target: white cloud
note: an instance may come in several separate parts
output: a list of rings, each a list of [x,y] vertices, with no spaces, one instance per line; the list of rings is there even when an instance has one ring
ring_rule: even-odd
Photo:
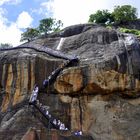
[[[53,5],[54,4],[53,1],[47,1],[49,2],[45,2],[41,3],[41,7],[43,8],[47,8],[48,11],[52,11]]]
[[[113,10],[115,5],[121,5],[128,4],[138,8],[138,4],[136,4],[136,0],[123,0],[125,1],[119,0],[114,1],[112,0],[77,0],[50,0],[47,2],[42,3],[43,6],[51,10],[53,14],[53,17],[57,19],[57,20],[61,19],[64,24],[64,26],[67,26],[75,24],[84,23],[88,22],[89,16],[90,14],[94,13],[98,10],[108,9],[109,10]]]
[[[16,46],[20,44],[20,39],[22,31],[21,30],[17,28],[16,24],[12,23],[9,27],[3,24],[4,25],[0,26],[0,31],[1,29],[0,36],[0,43],[9,43],[13,45],[14,46]]]
[[[31,16],[26,12],[22,12],[18,17],[16,22],[15,23],[13,22],[10,23],[4,16],[4,11],[1,7],[0,12],[0,43],[9,43],[13,45],[14,46],[16,46],[22,43],[20,41],[22,31],[21,28],[24,28],[29,27],[30,23],[31,25],[32,20]],[[6,24],[9,23],[8,25]]]
[[[0,6],[4,4],[5,3],[9,2],[11,0],[0,0]]]
[[[105,1],[99,2],[101,3],[97,2],[100,0],[69,0],[71,1],[65,0],[51,0],[46,4],[46,8],[51,7],[51,8],[53,12],[53,17],[57,19],[57,20],[61,19],[64,24],[64,26],[73,25],[73,24],[86,23],[88,21],[89,15],[99,9],[104,9],[105,5],[106,7],[107,5]],[[45,4],[44,5],[45,7]]]
[[[14,5],[18,4],[23,0],[0,0],[0,6],[4,4],[10,4]]]
[[[37,14],[38,14],[44,17],[44,16],[47,17],[51,17],[53,13],[53,5],[54,5],[53,1],[49,0],[51,1],[45,2],[43,2],[41,3],[39,8],[37,9],[31,9],[31,11],[34,15],[34,13]],[[39,1],[41,0],[37,0],[35,1]]]
[[[8,21],[4,16],[7,12],[5,9],[1,8],[0,9],[0,24],[7,23]]]
[[[23,11],[18,17],[17,21],[16,21],[18,28],[26,28],[30,26],[33,20],[33,19],[29,14],[28,12]]]

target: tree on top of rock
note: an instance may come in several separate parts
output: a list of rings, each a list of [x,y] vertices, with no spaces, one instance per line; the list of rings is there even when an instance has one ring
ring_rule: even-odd
[[[110,23],[114,21],[114,19],[112,15],[111,16],[111,12],[110,14],[108,10],[101,10],[103,11],[99,10],[94,14],[91,14],[89,18],[89,21],[87,22],[100,23]]]
[[[25,32],[21,34],[21,41],[20,39],[21,42],[27,40],[29,42],[36,38],[39,34],[39,31],[37,29],[31,28],[27,28]]]
[[[55,20],[53,27],[53,31],[56,32],[60,31],[60,30],[63,25],[62,21],[60,20],[56,21]]]
[[[60,29],[63,25],[61,21],[61,20],[56,21],[55,19],[51,18],[48,18],[40,20],[40,23],[38,28],[40,32],[41,36],[42,34],[45,35],[46,35],[51,32],[55,31],[59,31]]]
[[[121,23],[137,19],[137,9],[133,7],[130,5],[125,5],[121,6],[115,6],[114,11],[111,13],[108,12],[108,10],[98,10],[95,14],[91,14],[89,17],[89,22],[98,23],[105,23],[103,24],[112,23]]]
[[[36,28],[27,28],[25,32],[21,34],[21,41],[20,39],[21,43],[23,41],[28,41],[28,42],[32,41],[32,40],[37,38],[38,37],[42,35],[47,35],[48,33],[55,32],[59,31],[60,29],[63,25],[63,22],[62,24],[61,20],[56,21],[55,19],[51,18],[46,18],[41,20],[40,19],[40,23],[38,27]]]
[[[130,5],[124,5],[122,6],[115,6],[114,11],[113,10],[112,14],[115,20],[115,22],[118,22],[120,23],[123,22],[121,23],[126,22],[132,20],[138,19],[137,18],[138,13],[137,15],[137,9],[133,7]]]

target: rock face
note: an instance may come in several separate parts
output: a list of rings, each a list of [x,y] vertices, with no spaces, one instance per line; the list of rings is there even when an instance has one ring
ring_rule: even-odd
[[[135,19],[137,20],[125,22],[114,25],[116,27],[122,27],[130,29],[135,29],[140,30],[140,19]]]
[[[46,38],[38,39],[20,46],[18,47],[32,47],[37,48],[43,46],[47,46],[50,48],[56,49],[62,36],[64,38],[60,48],[62,53],[70,55],[77,55],[79,59],[79,63],[75,66],[70,66],[62,71],[57,78],[54,84],[47,89],[41,91],[39,95],[39,99],[45,106],[49,106],[49,111],[54,116],[64,122],[71,131],[69,134],[60,132],[58,131],[51,134],[49,139],[79,139],[76,137],[71,135],[71,132],[77,130],[81,130],[85,133],[81,139],[86,140],[94,139],[95,140],[134,140],[140,140],[140,101],[139,97],[140,93],[140,48],[139,43],[134,36],[120,33],[114,30],[105,28],[104,27],[87,24],[85,25],[77,25],[66,28],[60,33],[50,35]],[[65,61],[64,59],[59,59],[48,55],[48,54],[31,49],[19,48],[20,49],[7,51],[0,51],[0,102],[1,106],[0,121],[0,139],[12,140],[23,139],[37,139],[40,137],[44,140],[47,138],[50,133],[46,127],[48,127],[48,123],[34,108],[28,107],[28,101],[35,82],[41,89],[43,80],[49,76],[53,70]],[[30,131],[32,127],[34,131]],[[10,136],[5,134],[8,132]]]
[[[56,60],[49,58],[47,60],[47,56],[44,55],[46,54],[40,54],[29,49],[23,49],[25,50],[20,50],[16,51],[14,50],[6,52],[5,53],[1,52],[1,59],[0,70],[1,68],[0,78],[1,82],[0,83],[2,87],[3,87],[5,91],[4,96],[1,107],[2,111],[6,111],[7,109],[13,105],[17,104],[27,99],[32,90],[35,83],[36,83],[41,87],[44,79],[49,76],[50,73],[60,64],[62,60]],[[13,57],[8,57],[11,56]]]
[[[131,95],[132,91],[134,96],[138,94],[140,89],[139,83],[140,61],[139,59],[140,55],[140,50],[138,41],[132,36],[126,34],[122,35],[113,30],[110,30],[100,27],[95,29],[91,29],[88,31],[78,35],[66,38],[63,44],[61,51],[71,54],[77,54],[80,58],[80,67],[71,68],[67,69],[58,77],[56,82],[55,87],[59,92],[64,94],[67,93],[71,94],[80,92],[88,94],[92,93],[93,94],[100,93],[102,94],[116,92],[121,92],[126,93]]]

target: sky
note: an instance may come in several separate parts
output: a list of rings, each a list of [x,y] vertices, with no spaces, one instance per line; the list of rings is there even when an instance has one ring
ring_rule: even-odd
[[[89,15],[94,13],[98,10],[108,9],[111,12],[114,8],[114,6],[123,5],[130,5],[138,9],[138,17],[140,17],[140,0],[0,0],[0,43],[8,43],[14,45],[12,46],[16,46],[22,43],[23,42],[20,42],[21,35],[25,30],[28,27],[36,28],[39,24],[39,21],[44,18],[48,18],[51,17],[62,21],[64,25],[63,27],[69,26],[71,25],[83,23],[87,23],[89,18]]]

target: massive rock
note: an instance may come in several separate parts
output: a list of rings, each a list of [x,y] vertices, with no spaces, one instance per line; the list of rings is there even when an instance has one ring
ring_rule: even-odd
[[[91,29],[81,34],[66,38],[63,43],[61,50],[62,51],[69,54],[75,54],[79,56],[80,62],[80,67],[71,68],[64,70],[62,74],[57,78],[55,85],[56,90],[60,93],[67,94],[65,93],[71,94],[75,93],[96,94],[98,93],[103,94],[115,92],[122,92],[122,94],[126,94],[130,95],[135,96],[139,95],[140,85],[139,81],[140,63],[140,52],[139,43],[134,36],[125,34],[120,34],[114,30],[110,30],[105,28],[98,27],[98,28]]]
[[[22,48],[25,47],[33,47],[37,49],[42,46],[57,49],[59,43],[59,49],[62,53],[70,55],[75,55],[79,58],[79,62],[77,65],[66,68],[59,74],[54,84],[47,89],[41,91],[39,95],[39,99],[45,106],[49,106],[49,110],[51,114],[62,120],[71,131],[80,130],[84,131],[84,136],[80,139],[111,140],[125,140],[129,138],[129,140],[136,140],[140,139],[140,101],[139,97],[140,93],[140,48],[138,40],[133,35],[120,33],[115,30],[95,25],[85,24],[87,25],[77,25],[66,28],[61,32],[56,34],[52,34],[46,38],[40,38],[31,42],[23,44],[19,47],[19,49],[7,51],[0,51],[0,102],[1,106],[0,123],[0,139],[14,140],[24,138],[22,139],[29,138],[36,139],[40,136],[44,139],[49,136],[50,132],[44,127],[48,126],[48,122],[42,118],[40,114],[33,108],[28,107],[28,101],[32,90],[35,83],[42,87],[43,80],[50,75],[50,73],[66,60],[60,59],[50,56],[44,52],[40,52],[33,49]],[[66,133],[59,132],[52,132],[50,138],[63,139],[77,139],[77,138]],[[43,121],[43,125],[39,120]],[[5,134],[8,132],[10,136]],[[30,132],[31,129],[35,130]]]

